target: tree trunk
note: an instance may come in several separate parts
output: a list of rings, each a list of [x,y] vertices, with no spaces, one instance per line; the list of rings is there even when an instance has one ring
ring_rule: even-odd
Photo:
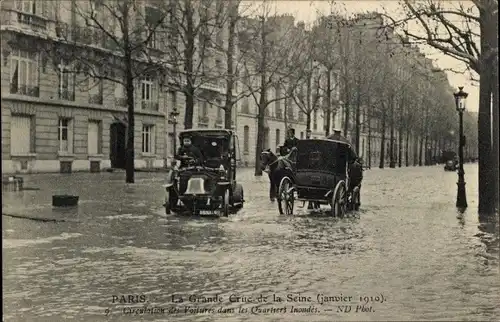
[[[405,166],[408,167],[409,167],[409,144],[410,132],[409,128],[406,132],[405,143]]]
[[[412,139],[413,147],[413,166],[417,166],[418,165],[419,155],[419,137],[415,135],[414,134]]]
[[[311,131],[311,113],[309,110],[306,114],[306,138],[309,139],[312,137],[307,137]]]
[[[404,102],[403,99],[399,107],[399,115],[398,138],[398,167],[402,167],[403,152],[403,148],[404,124],[403,125],[404,119]]]
[[[234,105],[233,102],[234,73],[234,62],[235,42],[236,28],[237,18],[231,10],[229,19],[228,34],[227,66],[226,94],[225,111],[225,121],[224,121],[226,129],[232,129],[232,110]],[[232,8],[229,9],[232,10]]]
[[[327,104],[326,117],[325,115],[326,120],[325,129],[325,136],[329,137],[331,126],[332,105],[331,94],[332,91],[331,86],[331,69],[327,69],[327,89],[326,94]]]
[[[418,165],[421,166],[423,165],[423,160],[424,142],[424,138],[423,134],[420,138],[419,147],[418,154],[419,152],[418,161]]]
[[[135,161],[134,132],[135,128],[134,111],[135,102],[134,89],[135,91],[133,73],[133,60],[130,48],[129,27],[129,9],[126,3],[123,12],[123,27],[124,37],[123,42],[125,65],[125,76],[126,86],[128,121],[127,133],[126,156],[125,166],[126,170],[126,183],[135,183],[134,175]]]
[[[264,124],[265,111],[267,107],[267,83],[266,85],[267,77],[266,69],[267,63],[267,43],[265,25],[265,21],[262,17],[261,24],[261,54],[259,67],[260,75],[260,93],[258,111],[257,138],[256,146],[255,163],[255,176],[262,176],[262,170],[259,163],[260,157],[261,152],[262,154],[264,143],[264,133],[265,129]]]
[[[382,106],[382,122],[381,127],[382,125],[381,134],[381,142],[380,157],[379,168],[383,170],[385,163],[385,151],[386,125],[386,111],[385,106]]]
[[[395,122],[394,118],[395,110],[395,104],[394,95],[391,96],[390,107],[390,134],[389,151],[390,165],[389,163],[390,168],[395,168],[394,151],[395,128]]]
[[[372,135],[371,120],[369,116],[368,121],[368,161],[368,167],[371,168],[371,145]]]
[[[186,37],[186,47],[184,50],[185,70],[186,78],[186,87],[184,91],[186,98],[184,128],[189,129],[193,128],[194,104],[195,83],[194,66],[195,45],[193,8],[190,0],[185,1],[186,25],[186,31],[183,36]]]
[[[349,125],[350,112],[349,109],[349,103],[347,102],[345,103],[344,104],[344,120],[343,129],[343,133],[345,137],[348,137]]]
[[[498,54],[495,63],[493,64],[494,68],[493,82],[492,99],[493,106],[492,110],[493,118],[492,116],[493,126],[492,153],[494,158],[493,169],[496,173],[493,177],[497,180],[493,180],[496,184],[495,188],[496,202],[495,206],[498,213],[500,206],[500,193],[499,189],[500,177],[500,159],[499,152],[500,148],[499,143],[499,115],[500,111],[499,102],[499,94],[498,90],[499,86],[498,79]],[[498,49],[498,42],[497,47]]]
[[[357,155],[359,156],[360,154],[360,130],[361,124],[360,125],[361,114],[361,110],[360,112],[361,106],[361,95],[360,88],[358,88],[357,93],[356,107],[355,116],[355,150]]]

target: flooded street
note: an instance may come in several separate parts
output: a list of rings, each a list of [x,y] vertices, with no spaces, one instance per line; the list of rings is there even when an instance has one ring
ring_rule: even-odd
[[[434,320],[497,320],[500,312],[499,246],[498,223],[479,223],[477,216],[477,164],[467,164],[465,168],[469,209],[460,216],[455,209],[457,173],[443,171],[442,166],[367,170],[363,184],[361,210],[344,219],[338,219],[296,207],[298,213],[292,217],[280,216],[276,204],[269,201],[267,177],[255,178],[251,169],[240,171],[240,180],[244,187],[246,204],[239,213],[220,219],[165,215],[163,207],[163,173],[136,173],[136,184],[126,186],[123,173],[24,176],[25,186],[40,189],[14,193],[3,193],[3,213],[63,219],[65,222],[42,222],[2,216],[4,321],[62,321],[70,318],[79,321],[222,321]],[[74,193],[80,196],[79,209],[57,210],[51,208],[51,196],[56,193]]]

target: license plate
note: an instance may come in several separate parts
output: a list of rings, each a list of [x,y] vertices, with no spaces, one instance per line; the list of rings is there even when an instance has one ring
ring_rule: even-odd
[[[218,215],[219,213],[219,211],[217,210],[200,210],[199,213],[201,215]]]

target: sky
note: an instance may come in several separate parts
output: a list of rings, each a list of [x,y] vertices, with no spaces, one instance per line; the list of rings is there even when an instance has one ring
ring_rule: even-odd
[[[324,15],[330,12],[330,1],[317,1],[303,0],[301,1],[289,0],[283,1],[265,1],[275,9],[276,14],[291,14],[296,17],[296,20],[303,21],[307,24],[314,22],[318,16],[318,12]],[[392,12],[397,15],[399,3],[395,0],[391,1],[373,0],[368,1],[358,0],[353,0],[349,1],[335,1],[336,9],[349,14],[371,11],[388,12]],[[468,92],[469,96],[467,100],[467,110],[477,113],[479,105],[479,89],[477,85],[471,81],[469,74],[458,74],[447,70],[447,73],[450,84],[458,90],[458,86],[464,86],[464,91]],[[444,69],[464,70],[465,66],[463,63],[445,55],[434,49],[427,46],[421,46],[421,50],[430,58],[434,60],[434,66]],[[253,1],[257,3],[262,1]]]

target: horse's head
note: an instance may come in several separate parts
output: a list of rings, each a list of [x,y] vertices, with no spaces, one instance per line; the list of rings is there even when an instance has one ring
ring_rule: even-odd
[[[262,151],[260,155],[260,164],[261,170],[264,170],[266,167],[271,165],[277,158],[277,156],[269,149]]]

